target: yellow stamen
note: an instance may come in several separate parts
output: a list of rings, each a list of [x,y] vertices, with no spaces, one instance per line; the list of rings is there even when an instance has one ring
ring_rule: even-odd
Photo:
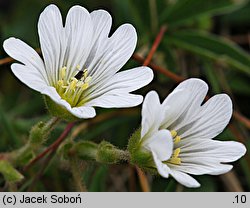
[[[86,69],[84,69],[84,76],[83,76],[85,80],[88,76],[88,70]]]
[[[76,88],[76,87],[78,80],[75,78],[74,77],[70,83],[69,88],[71,90],[75,90]]]
[[[64,81],[62,80],[60,80],[57,82],[58,86],[62,87],[64,83]]]
[[[173,138],[177,136],[177,132],[174,130],[173,130],[170,132]]]
[[[181,137],[179,136],[178,135],[177,131],[173,130],[170,132],[173,138],[175,144],[176,144],[181,141]]]
[[[181,163],[181,159],[179,158],[172,158],[170,159],[169,159],[168,163],[175,164],[176,165],[180,165]]]
[[[176,149],[175,149],[171,157],[168,161],[165,162],[168,163],[172,163],[170,164],[180,165],[181,163],[181,158],[180,160],[179,155],[181,150],[182,149],[178,148]]]
[[[181,141],[181,137],[180,136],[176,136],[174,139],[174,143],[176,144],[180,142]]]
[[[84,83],[81,87],[82,90],[86,90],[89,86],[89,84],[88,83]]]
[[[174,150],[173,157],[178,157],[180,153],[181,149],[179,148],[178,148]]]

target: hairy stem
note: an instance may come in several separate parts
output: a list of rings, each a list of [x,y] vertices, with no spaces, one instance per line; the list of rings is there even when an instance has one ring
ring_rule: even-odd
[[[84,192],[88,191],[87,190],[82,178],[82,172],[80,166],[79,168],[80,164],[79,166],[78,161],[74,156],[70,161],[71,170],[72,174],[76,187],[77,191]]]

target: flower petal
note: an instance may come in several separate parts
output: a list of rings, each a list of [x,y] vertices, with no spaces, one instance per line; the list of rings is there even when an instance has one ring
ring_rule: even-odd
[[[177,170],[170,169],[170,174],[181,184],[187,187],[191,188],[195,188],[200,187],[200,184],[192,177],[187,174],[180,171],[175,171]]]
[[[208,90],[208,88],[207,84],[203,81],[199,79],[193,78],[184,81],[180,83],[168,97],[164,100],[163,104],[164,108],[168,108],[165,115],[165,119],[163,123],[162,128],[167,128],[170,126],[175,130],[184,123],[193,119],[197,113],[197,109],[198,110],[206,95]]]
[[[74,107],[72,108],[69,103],[61,98],[54,87],[46,87],[41,93],[50,97],[53,101],[59,105],[60,105],[65,108],[73,115],[77,117],[82,119],[86,119],[95,117],[96,113],[94,108],[92,107],[84,106],[78,107]]]
[[[142,102],[142,96],[138,95],[129,94],[129,92],[136,90],[146,85],[153,79],[153,75],[152,70],[146,67],[140,67],[120,72],[114,75],[113,78],[106,83],[103,83],[102,87],[98,89],[91,87],[85,93],[90,95],[86,95],[85,100],[90,100],[85,104],[88,106],[94,106],[110,108],[113,107],[117,108],[118,107],[130,107],[138,105]]]
[[[95,58],[99,56],[99,54],[102,54],[105,47],[103,47],[108,40],[108,35],[110,31],[112,22],[112,18],[110,14],[107,11],[103,10],[96,10],[90,13],[93,25],[93,45],[91,49],[90,53],[87,60],[85,64],[86,69],[90,69],[90,65],[91,63],[93,67],[94,66],[99,63],[97,63],[99,59],[97,58]]]
[[[129,92],[134,91],[146,85],[153,80],[153,73],[151,69],[147,67],[138,67],[133,69],[123,71],[116,74],[108,81],[103,83],[99,88],[95,86],[90,86],[88,90],[87,90],[85,94],[86,94],[84,99],[87,99],[91,100],[92,98],[96,98],[106,93],[111,94],[129,93]]]
[[[180,157],[195,158],[199,158],[206,157],[211,158],[215,161],[218,161],[223,163],[228,162],[232,162],[237,160],[243,156],[246,152],[246,149],[244,145],[238,142],[232,141],[224,141],[208,140],[198,139],[195,139],[191,140],[184,140],[179,143],[185,143],[185,145],[180,144],[182,150],[180,155],[182,156]]]
[[[103,41],[103,49],[101,54],[97,55],[89,66],[90,74],[93,78],[92,83],[96,86],[102,80],[108,79],[113,76],[116,72],[120,70],[123,65],[127,62],[134,52],[137,40],[137,35],[135,29],[132,25],[128,24],[124,24],[119,27],[115,32],[108,40],[107,42]]]
[[[53,5],[48,5],[41,14],[39,18],[38,25],[38,32],[40,40],[41,48],[47,72],[50,79],[50,85],[54,85],[58,79],[58,70],[62,67],[63,63],[64,56],[66,48],[66,39],[65,39],[63,26],[61,14],[57,6]]]
[[[95,109],[92,107],[84,106],[80,106],[82,107],[74,107],[69,109],[70,113],[71,113],[75,116],[82,119],[86,119],[95,117],[96,115]]]
[[[141,134],[141,138],[145,137],[145,135],[150,136],[159,129],[161,123],[163,118],[163,114],[162,109],[158,95],[155,91],[150,91],[145,97],[142,107],[142,111]]]
[[[169,167],[175,170],[183,172],[190,174],[197,175],[201,175],[205,174],[216,175],[224,174],[230,171],[233,167],[232,165],[224,164],[220,164],[219,162],[213,161],[211,160],[213,159],[205,158],[194,158],[191,160],[183,159],[181,165],[172,165],[174,164],[169,165]]]
[[[185,90],[175,90],[175,91],[168,95],[168,96],[165,100],[162,105],[165,110],[164,119],[161,126],[162,129],[171,129],[171,125],[176,121],[177,121],[180,116],[189,108],[191,101],[190,97],[191,93],[189,91]]]
[[[228,123],[232,115],[232,102],[229,96],[225,94],[220,94],[214,96],[207,101],[203,106],[202,104],[201,110],[199,113],[197,120],[193,122],[192,126],[188,125],[184,127],[184,128],[180,130],[180,136],[183,138],[189,137],[189,139],[200,138],[209,138],[207,139],[213,138],[219,134],[221,133]]]
[[[246,153],[246,149],[244,145],[238,142],[230,141],[219,141],[199,139],[195,139],[191,140],[182,140],[178,145],[181,149],[180,157],[182,162],[181,165],[170,165],[170,167],[184,172],[197,175],[206,174],[210,174],[214,175],[223,174],[231,170],[232,169],[232,165],[223,164],[223,163],[236,161]]]
[[[14,74],[18,79],[29,87],[35,90],[40,92],[45,88],[48,86],[41,76],[41,74],[35,70],[31,69],[33,68],[28,68],[28,67],[21,64],[15,64],[17,63],[11,65],[12,72],[14,73]]]
[[[77,66],[79,65],[81,69],[82,69],[86,68],[85,63],[89,55],[93,42],[93,26],[90,14],[89,13],[86,9],[80,6],[73,6],[69,11],[66,18],[65,30],[67,38],[68,38],[66,55],[65,56],[66,65],[68,70],[71,70],[68,74],[68,78],[74,76],[77,70]]]
[[[107,108],[124,108],[136,106],[143,102],[143,96],[139,95],[136,95],[128,93],[107,93],[103,95],[84,104],[86,106],[91,106]]]
[[[168,166],[166,164],[162,163],[162,161],[158,158],[156,153],[152,151],[152,154],[154,161],[155,164],[158,172],[162,177],[167,178],[169,177],[169,174],[170,170]]]
[[[35,81],[39,80],[38,86],[40,84],[48,84],[48,77],[45,70],[44,65],[42,60],[35,50],[22,41],[18,39],[14,38],[10,38],[6,40],[5,40],[3,44],[4,49],[8,55],[20,62],[24,64],[25,65],[18,64],[14,64],[12,67],[13,72],[20,80],[33,89],[40,91],[39,90],[39,86],[36,87],[35,85],[29,83],[30,81],[33,82],[33,77]],[[20,69],[20,71],[18,71],[18,65]],[[30,76],[28,77],[25,76]]]
[[[143,143],[144,147],[153,152],[154,152],[161,161],[166,161],[169,159],[173,152],[173,140],[171,134],[168,130],[161,130],[157,132],[150,137],[146,140],[145,139]]]

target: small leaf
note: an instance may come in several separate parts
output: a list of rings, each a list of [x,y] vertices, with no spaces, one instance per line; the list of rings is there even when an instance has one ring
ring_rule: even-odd
[[[22,180],[24,178],[22,174],[17,171],[10,163],[4,160],[0,160],[0,172],[4,177],[7,182],[18,182]]]
[[[167,43],[197,54],[214,60],[224,65],[227,64],[240,71],[250,76],[250,56],[244,51],[231,41],[222,38],[205,32],[192,30],[188,31],[179,31],[166,37]]]
[[[166,11],[162,13],[161,20],[167,22],[168,25],[178,25],[184,22],[184,23],[193,18],[196,18],[200,16],[207,15],[221,14],[226,13],[239,8],[244,5],[244,3],[248,2],[245,0],[234,1],[230,0],[211,0],[207,1],[201,0],[178,0],[174,5],[166,7]]]

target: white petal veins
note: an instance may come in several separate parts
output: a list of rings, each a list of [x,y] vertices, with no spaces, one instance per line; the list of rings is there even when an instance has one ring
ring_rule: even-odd
[[[67,56],[66,65],[68,70],[71,70],[68,74],[68,78],[72,77],[73,75],[77,70],[77,66],[80,65],[79,66],[84,68],[85,63],[91,50],[93,42],[93,25],[91,17],[88,11],[84,8],[80,6],[73,6],[69,11],[66,18],[65,28],[66,36],[68,37],[66,58]]]
[[[90,64],[89,69],[94,72],[90,74],[93,78],[92,83],[97,86],[102,85],[101,81],[110,79],[116,72],[120,70],[123,65],[127,62],[134,52],[137,40],[137,35],[135,30],[133,26],[129,24],[125,24],[121,26],[120,26],[108,40],[106,46],[104,41],[105,49],[106,50],[102,50],[102,53],[97,56],[98,62],[93,68],[92,64]]]
[[[86,59],[85,67],[89,69],[89,72],[91,76],[94,72],[93,70],[98,63],[100,59],[100,55],[102,55],[105,49],[108,40],[108,36],[110,31],[112,22],[112,18],[110,14],[107,11],[103,10],[96,10],[90,13],[93,25],[93,44],[87,60]]]
[[[55,84],[57,79],[58,79],[58,72],[60,67],[61,69],[62,65],[62,60],[64,59],[65,49],[65,44],[66,40],[63,37],[64,29],[63,31],[62,19],[61,14],[57,6],[53,5],[50,5],[44,9],[39,18],[38,25],[38,32],[40,41],[41,49],[43,56],[46,68],[47,73],[50,79],[50,85],[51,85]]]
[[[11,67],[12,71],[17,78],[22,82],[31,88],[35,90],[41,92],[45,87],[46,89],[47,85],[43,78],[42,78],[40,73],[35,70],[33,69],[35,68],[25,66],[21,64],[17,64],[15,63],[11,65]]]
[[[122,94],[134,91],[146,85],[152,81],[153,77],[153,72],[147,67],[139,67],[132,69],[123,71],[116,74],[109,80],[103,83],[103,85],[98,88],[91,89],[93,88],[90,87],[86,92],[86,94],[84,99],[89,100],[90,100],[89,103],[95,102],[96,104],[96,99],[94,98],[99,98],[103,95],[107,94],[109,95],[111,94],[119,96],[119,94]]]
[[[169,110],[172,115],[171,118],[173,119],[168,119],[168,115],[167,113],[165,117],[166,119],[164,126],[166,129],[170,124],[172,128],[176,130],[196,120],[199,115],[200,106],[204,99],[208,91],[208,87],[206,83],[203,81],[199,79],[195,78],[190,78],[180,83],[168,97],[164,100],[163,105],[166,106],[172,106]],[[179,108],[175,110],[175,106],[179,106]]]
[[[220,94],[214,96],[207,101],[203,106],[202,104],[201,110],[199,114],[199,116],[192,126],[191,126],[184,132],[180,135],[181,137],[204,138],[212,138],[216,136],[220,133],[221,133],[228,123],[232,115],[232,102],[230,98],[225,94]]]
[[[44,64],[42,60],[35,50],[21,40],[14,38],[10,38],[6,40],[5,40],[3,44],[4,49],[8,55],[24,64],[26,66],[22,66],[19,64],[22,71],[23,72],[17,70],[17,64],[11,68],[15,69],[14,70],[14,74],[16,71],[19,73],[15,75],[19,78],[21,76],[25,76],[26,75],[22,73],[26,71],[27,74],[33,74],[30,76],[32,76],[36,79],[43,80],[40,84],[44,83],[48,84],[48,77],[45,70]],[[24,77],[22,77],[22,81],[26,84],[30,84],[28,83],[23,81],[23,80],[27,79]],[[28,79],[32,81],[32,77],[28,78]],[[34,89],[33,87],[30,88]]]

